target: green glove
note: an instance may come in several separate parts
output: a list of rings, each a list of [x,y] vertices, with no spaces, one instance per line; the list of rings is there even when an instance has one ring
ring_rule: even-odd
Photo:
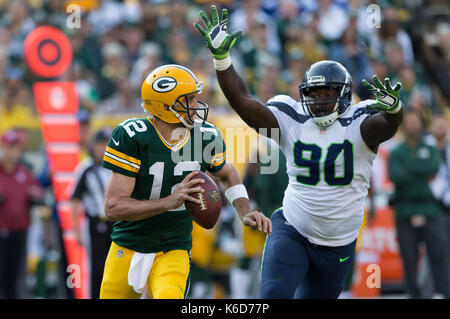
[[[389,78],[385,78],[385,85],[381,82],[377,75],[373,75],[373,82],[375,83],[376,87],[364,79],[362,81],[363,85],[373,94],[376,96],[376,103],[366,106],[366,108],[370,110],[385,111],[392,114],[397,113],[400,109],[401,105],[399,96],[399,92],[402,86],[402,85],[399,81],[393,89]]]
[[[212,17],[212,24],[210,21],[204,11],[200,11],[200,16],[202,17],[206,30],[196,23],[194,23],[194,27],[200,32],[206,41],[206,44],[215,60],[222,60],[228,57],[229,52],[237,40],[244,33],[241,31],[237,31],[230,35],[227,33],[228,13],[227,9],[222,9],[222,17],[220,22],[219,19],[217,9],[215,5],[211,5]]]

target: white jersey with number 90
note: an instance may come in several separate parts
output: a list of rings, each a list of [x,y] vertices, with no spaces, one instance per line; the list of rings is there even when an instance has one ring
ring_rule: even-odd
[[[286,190],[283,202],[283,212],[287,221],[312,243],[327,246],[343,246],[349,244],[356,239],[363,219],[364,207],[364,202],[370,183],[371,166],[376,155],[366,144],[363,140],[360,131],[361,122],[371,114],[365,109],[365,105],[375,101],[367,100],[350,107],[329,127],[325,131],[316,125],[307,112],[302,108],[301,104],[288,96],[280,95],[274,97],[268,101],[267,105],[277,119],[280,127],[280,147],[283,151],[287,160],[287,171],[289,178],[289,185]]]

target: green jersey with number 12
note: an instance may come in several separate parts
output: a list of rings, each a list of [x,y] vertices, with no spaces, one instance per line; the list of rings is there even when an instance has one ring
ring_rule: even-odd
[[[193,129],[189,130],[183,127],[174,130],[172,137],[181,139],[176,145],[172,145],[164,139],[156,128],[152,117],[137,119],[129,119],[119,124],[113,132],[105,152],[102,165],[114,172],[135,178],[135,185],[131,197],[137,200],[155,200],[169,196],[189,173],[196,170],[216,172],[220,171],[225,164],[226,152],[225,144],[219,130],[212,123],[196,121]],[[191,249],[192,243],[192,221],[183,204],[178,208],[138,221],[129,221],[119,220],[114,223],[111,238],[117,244],[142,253],[149,253],[179,249]]]

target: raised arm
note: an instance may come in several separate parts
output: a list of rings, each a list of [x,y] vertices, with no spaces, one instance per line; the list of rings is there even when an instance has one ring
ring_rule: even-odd
[[[237,39],[244,33],[241,31],[237,31],[230,35],[227,32],[228,12],[226,8],[222,10],[222,16],[220,22],[218,16],[217,7],[211,5],[212,17],[212,21],[209,20],[206,14],[202,11],[200,13],[204,23],[205,29],[196,23],[194,23],[194,27],[202,34],[213,57],[219,84],[230,105],[249,126],[257,130],[261,128],[279,128],[278,122],[270,110],[259,100],[251,96],[243,80],[237,73],[232,65],[229,52]],[[270,138],[270,130],[268,132]]]
[[[402,104],[399,98],[399,92],[401,88],[401,83],[399,83],[393,88],[391,87],[390,80],[386,77],[384,85],[375,74],[373,80],[376,86],[371,84],[365,80],[363,80],[363,84],[376,96],[376,102],[366,107],[368,109],[380,111],[378,113],[365,119],[361,125],[361,133],[362,137],[368,146],[375,152],[377,152],[379,144],[389,139],[395,135],[403,118],[403,111]]]
[[[278,122],[273,114],[261,101],[250,95],[245,84],[242,79],[237,73],[232,65],[223,71],[216,71],[218,81],[221,88],[230,105],[243,120],[246,124],[260,132],[259,128],[265,128],[269,129],[274,128],[279,128]],[[270,130],[267,131],[270,138]]]

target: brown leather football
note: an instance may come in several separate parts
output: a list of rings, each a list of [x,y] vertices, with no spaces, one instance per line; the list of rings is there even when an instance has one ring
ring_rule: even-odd
[[[222,204],[221,203],[221,195],[218,187],[216,184],[206,173],[200,171],[193,179],[202,179],[206,182],[199,184],[204,189],[204,193],[191,193],[190,196],[200,200],[202,204],[199,204],[186,200],[185,205],[186,209],[192,218],[196,223],[204,228],[209,229],[213,228],[219,218]]]

